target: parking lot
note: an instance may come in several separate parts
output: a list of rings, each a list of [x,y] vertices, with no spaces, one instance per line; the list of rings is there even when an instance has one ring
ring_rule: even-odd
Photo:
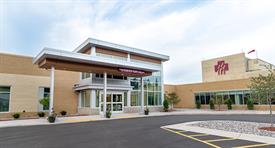
[[[185,147],[190,148],[225,147],[237,147],[241,146],[246,147],[275,147],[270,145],[261,145],[261,143],[250,142],[248,141],[228,139],[224,137],[220,137],[182,131],[171,131],[159,128],[166,125],[193,121],[210,120],[232,120],[247,121],[268,122],[268,115],[168,115],[170,116],[149,117],[125,119],[98,121],[93,121],[78,123],[71,123],[55,125],[46,125],[28,126],[16,127],[0,128],[0,148],[77,148],[87,148],[85,147],[94,148],[171,148],[181,148]]]
[[[163,128],[163,129],[167,131],[178,135],[181,136],[192,139],[192,140],[200,142],[204,144],[206,145],[204,146],[208,146],[216,148],[251,148],[255,147],[270,148],[274,148],[275,146],[270,144],[254,142],[250,141],[236,139],[225,137],[218,136],[200,133],[198,133],[187,131],[178,130]]]

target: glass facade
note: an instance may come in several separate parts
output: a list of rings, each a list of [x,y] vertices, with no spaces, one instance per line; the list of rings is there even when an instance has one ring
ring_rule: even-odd
[[[82,72],[81,75],[81,79],[86,79],[91,77],[91,74],[90,73]]]
[[[0,112],[9,112],[10,94],[10,87],[4,87],[0,86]]]
[[[153,106],[162,105],[161,94],[161,86],[162,88],[161,79],[161,72],[155,72],[151,75],[153,76],[148,76],[143,78],[144,86],[143,85],[144,91],[144,105]],[[133,89],[131,92],[131,106],[140,106],[141,104],[141,83],[140,78],[130,78],[130,82]]]
[[[204,104],[209,104],[210,99],[214,99],[215,102],[220,101],[217,99],[221,99],[221,102],[224,104],[227,99],[230,99],[232,102],[232,104],[239,105],[243,105],[247,104],[247,100],[250,98],[252,98],[251,91],[249,90],[233,90],[231,91],[226,91],[208,92],[199,92],[194,94],[195,98],[195,102],[199,102],[203,105]],[[255,104],[267,104],[265,99],[258,99],[258,97],[253,97],[254,103]]]
[[[90,107],[90,100],[91,90],[85,90],[81,92],[81,107]]]

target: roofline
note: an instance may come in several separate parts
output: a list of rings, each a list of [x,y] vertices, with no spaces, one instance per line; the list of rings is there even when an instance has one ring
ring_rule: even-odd
[[[144,50],[127,46],[123,45],[121,45],[105,41],[92,38],[88,38],[74,50],[72,51],[74,52],[78,52],[84,49],[82,48],[89,44],[91,44],[97,46],[101,46],[109,48],[120,51],[129,52],[127,53],[132,53],[145,56],[148,57],[159,59],[163,61],[167,61],[169,60],[169,56],[157,53]]]
[[[123,61],[115,60],[111,61],[102,57],[99,57],[86,54],[78,53],[62,50],[50,48],[44,48],[37,56],[33,58],[33,64],[38,64],[41,60],[45,58],[45,57],[50,58],[54,57],[54,58],[62,60],[66,59],[70,59],[75,61],[78,62],[89,63],[93,63],[97,65],[104,65],[115,66],[125,68],[130,68],[137,69],[145,71],[152,72],[158,71],[162,68],[159,66],[141,63],[136,63],[127,61]]]

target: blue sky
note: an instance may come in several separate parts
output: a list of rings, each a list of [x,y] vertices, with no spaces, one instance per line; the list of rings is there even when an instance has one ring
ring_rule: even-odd
[[[31,0],[27,1],[19,0],[0,0],[0,52],[6,52],[34,56],[44,47],[49,47],[67,50],[72,50],[87,38],[91,37],[170,55],[171,60],[165,64],[165,83],[184,83],[197,82],[201,81],[201,68],[200,64],[201,60],[225,55],[248,51],[255,48],[258,52],[260,58],[275,64],[274,54],[275,56],[275,2],[271,0],[226,0],[222,1],[218,0],[210,0],[206,1],[196,0],[144,0],[132,1],[102,0],[98,1],[94,0]]]

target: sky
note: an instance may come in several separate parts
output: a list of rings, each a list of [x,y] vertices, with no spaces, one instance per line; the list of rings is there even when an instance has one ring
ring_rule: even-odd
[[[89,37],[147,50],[171,56],[170,60],[164,64],[164,82],[167,84],[177,84],[201,82],[201,61],[207,59],[249,51],[255,48],[258,53],[259,58],[275,64],[275,0],[165,0],[133,0],[131,1],[123,0],[31,0],[27,1],[21,0],[0,0],[0,52],[34,56],[40,52],[44,47],[48,47],[71,51]]]

